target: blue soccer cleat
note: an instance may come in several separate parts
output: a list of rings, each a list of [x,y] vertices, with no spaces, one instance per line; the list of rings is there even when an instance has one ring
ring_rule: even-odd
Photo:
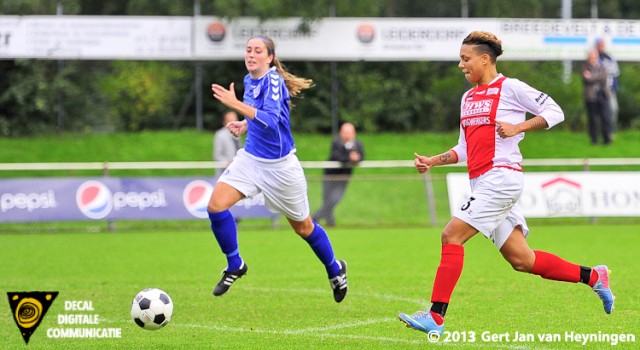
[[[444,328],[444,324],[438,325],[432,317],[430,311],[418,311],[411,315],[400,313],[397,317],[406,324],[408,328],[410,328],[427,333],[430,337],[434,337],[439,338],[442,333]]]
[[[611,313],[614,307],[614,296],[611,290],[609,283],[609,276],[610,272],[606,265],[599,265],[591,268],[596,271],[598,275],[598,279],[592,288],[602,301],[603,303],[604,309],[607,314]]]

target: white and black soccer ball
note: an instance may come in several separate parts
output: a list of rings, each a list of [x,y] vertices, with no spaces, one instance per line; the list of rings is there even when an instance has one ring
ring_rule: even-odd
[[[169,295],[162,290],[155,288],[149,288],[141,291],[134,297],[131,307],[131,315],[135,323],[139,326],[147,330],[157,330],[167,325],[171,319],[173,311],[173,303]]]

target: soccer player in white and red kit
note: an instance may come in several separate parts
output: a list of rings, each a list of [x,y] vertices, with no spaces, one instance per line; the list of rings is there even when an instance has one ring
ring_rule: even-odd
[[[461,101],[460,133],[458,144],[445,153],[431,157],[415,154],[415,165],[420,174],[428,171],[430,167],[467,161],[472,192],[466,202],[459,208],[445,228],[441,236],[442,246],[440,264],[437,269],[431,299],[432,305],[429,311],[419,311],[411,315],[401,313],[398,317],[410,327],[438,337],[444,329],[444,317],[452,294],[462,271],[464,256],[464,243],[479,232],[491,240],[515,270],[535,274],[547,279],[570,282],[582,282],[592,287],[602,301],[606,314],[613,310],[613,295],[609,286],[609,273],[606,265],[599,265],[592,268],[572,263],[550,253],[530,249],[526,241],[529,229],[516,203],[523,190],[522,156],[518,144],[524,137],[525,132],[538,129],[548,129],[564,120],[563,111],[551,97],[516,79],[508,78],[497,72],[496,60],[502,53],[501,41],[490,32],[472,32],[462,42],[459,65],[467,80],[476,85],[464,94]],[[526,120],[526,113],[533,114],[532,118]]]

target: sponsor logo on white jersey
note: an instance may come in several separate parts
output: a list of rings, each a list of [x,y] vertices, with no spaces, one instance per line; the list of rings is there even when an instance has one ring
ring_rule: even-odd
[[[489,88],[487,91],[487,96],[492,95],[497,95],[499,93],[500,89],[498,88]]]
[[[535,100],[541,107],[547,100],[549,96],[548,95],[544,93],[540,93],[540,94]]]
[[[491,121],[490,117],[486,116],[481,116],[483,117],[476,117],[466,118],[461,120],[461,126],[464,128],[471,127],[469,126],[487,125],[491,123]]]
[[[486,115],[490,114],[492,108],[493,100],[481,100],[477,101],[465,102],[463,106],[461,116],[464,117],[473,116]]]

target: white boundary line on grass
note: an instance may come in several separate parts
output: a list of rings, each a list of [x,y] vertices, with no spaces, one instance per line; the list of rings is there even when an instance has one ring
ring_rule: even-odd
[[[395,319],[387,318],[382,319],[372,319],[364,321],[341,324],[328,327],[314,327],[297,330],[269,330],[253,328],[250,329],[238,327],[219,326],[211,325],[183,324],[175,325],[191,328],[198,328],[219,331],[229,331],[241,333],[253,333],[279,335],[296,335],[311,336],[323,338],[345,338],[363,340],[370,340],[387,342],[413,344],[419,344],[426,343],[426,340],[418,340],[384,337],[364,336],[328,333],[321,333],[325,331],[335,330],[366,325],[393,321]]]
[[[307,294],[311,293],[316,294],[324,294],[331,295],[331,289],[316,289],[294,288],[272,288],[243,286],[242,289],[261,292],[280,292],[302,294]],[[416,304],[423,307],[427,303],[425,299],[420,299],[404,297],[391,294],[386,294],[363,292],[349,292],[348,295],[353,296],[369,297],[387,300],[402,301]]]
[[[426,345],[424,346],[432,345],[452,347],[464,347],[502,349],[518,350],[537,349],[547,349],[543,347],[530,347],[522,344],[515,345],[491,343],[485,344],[476,342],[474,343],[466,343],[462,342],[458,343],[446,343],[440,342],[436,343],[432,343],[427,340],[426,335],[421,339],[411,339],[397,338],[382,336],[374,336],[328,333],[327,332],[375,324],[384,323],[396,322],[397,318],[385,317],[384,318],[370,319],[352,322],[334,324],[329,326],[319,327],[310,327],[292,330],[290,329],[276,330],[210,325],[178,323],[174,323],[173,327],[210,330],[214,331],[244,333],[251,334],[292,335],[309,336],[321,338],[341,338],[346,339],[375,341],[387,343]],[[261,292],[295,293],[300,294],[304,293],[323,294],[328,294],[327,290],[321,289],[249,287],[245,286],[243,289]],[[390,300],[403,301],[417,304],[421,306],[425,304],[425,300],[412,298],[408,298],[391,294],[367,293],[357,292],[349,294],[364,297],[369,297]],[[105,320],[101,322],[113,323],[115,321]],[[402,327],[399,321],[397,326]]]
[[[217,331],[230,331],[240,333],[267,334],[278,335],[296,335],[309,336],[323,338],[340,338],[375,341],[389,343],[424,345],[431,344],[441,346],[447,346],[456,347],[473,345],[474,348],[483,348],[519,350],[532,349],[524,345],[513,345],[490,343],[492,344],[472,343],[431,343],[426,339],[426,335],[421,339],[411,339],[397,338],[382,336],[374,336],[328,333],[326,332],[375,324],[396,322],[398,318],[386,317],[383,318],[369,319],[352,322],[342,323],[321,327],[310,327],[293,330],[289,329],[275,330],[223,326],[191,324],[177,324],[174,326],[205,329]],[[272,293],[321,294],[326,294],[331,292],[329,290],[321,289],[289,288],[272,288],[243,286],[243,290]],[[402,301],[416,304],[420,306],[424,306],[426,301],[423,299],[409,298],[391,294],[386,294],[362,292],[350,293],[350,296],[355,296],[376,298],[386,300]],[[401,324],[398,320],[398,326],[402,328]]]
[[[437,346],[458,347],[489,348],[494,348],[518,350],[535,349],[524,345],[511,345],[491,343],[487,344],[479,343],[431,343],[427,339],[425,334],[422,339],[407,339],[378,336],[380,337],[372,336],[326,333],[321,332],[372,324],[396,321],[394,318],[384,318],[382,319],[371,319],[364,321],[340,324],[329,327],[314,327],[297,330],[267,330],[263,329],[222,326],[190,324],[180,324],[174,325],[179,327],[196,328],[217,331],[260,334],[283,335],[295,335],[310,336],[322,338],[335,338],[376,341],[382,342],[411,344],[428,346],[431,345]],[[537,349],[546,349],[544,348],[534,348]]]
[[[325,331],[341,329],[379,323],[397,321],[393,318],[384,318],[382,319],[371,319],[364,321],[340,324],[329,327],[314,327],[298,330],[272,330],[253,328],[248,328],[224,326],[176,323],[172,324],[172,327],[199,329],[224,332],[249,333],[258,334],[283,335],[308,336],[322,338],[344,338],[356,340],[365,340],[392,343],[432,346],[463,347],[501,349],[519,350],[536,349],[550,349],[552,348],[534,346],[530,347],[525,345],[511,345],[491,343],[490,344],[476,343],[432,343],[427,340],[425,335],[418,339],[406,339],[381,336],[372,336],[326,333],[320,333]],[[100,322],[121,324],[130,322],[103,319]],[[540,344],[531,344],[534,345],[542,345]],[[411,333],[411,330],[406,331]]]

